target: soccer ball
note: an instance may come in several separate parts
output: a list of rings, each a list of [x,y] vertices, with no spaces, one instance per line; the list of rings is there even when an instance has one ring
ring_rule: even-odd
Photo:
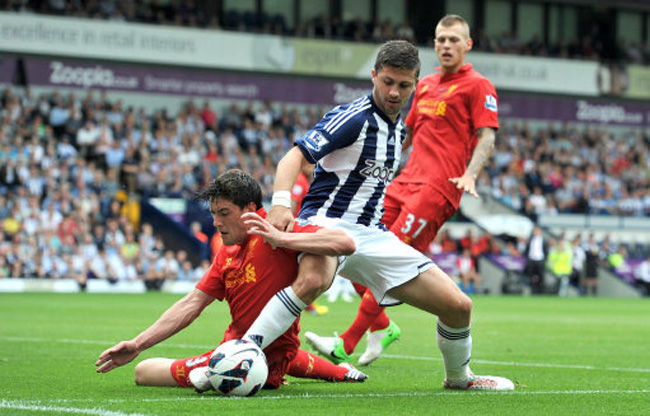
[[[208,374],[210,382],[216,391],[227,396],[251,396],[257,393],[265,384],[268,374],[268,368],[265,355],[259,346],[251,341],[239,339],[226,342],[220,345],[211,355],[208,366]]]

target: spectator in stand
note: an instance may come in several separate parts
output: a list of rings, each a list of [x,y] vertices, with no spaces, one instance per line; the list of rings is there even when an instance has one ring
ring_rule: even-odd
[[[40,218],[40,222],[41,230],[45,232],[48,231],[57,231],[60,224],[63,220],[63,216],[56,208],[55,203],[48,204],[47,210],[42,212]]]
[[[542,230],[539,226],[535,226],[524,253],[526,260],[524,273],[527,277],[531,286],[532,293],[539,294],[543,293],[544,289],[544,278],[545,266],[548,254],[548,244],[545,240]]]
[[[69,273],[68,277],[76,280],[79,286],[82,291],[86,289],[87,285],[87,281],[89,264],[89,259],[88,261],[84,254],[84,249],[82,245],[77,245],[74,249],[73,254],[69,256],[69,261],[68,265],[69,269]]]
[[[99,136],[100,134],[99,129],[95,125],[95,121],[89,117],[84,125],[84,126],[77,131],[77,136],[76,140],[79,152],[83,158],[92,157],[93,153],[93,148],[99,140]]]
[[[12,269],[10,264],[8,264],[6,256],[4,254],[0,253],[0,279],[5,278],[11,277],[11,269]]]
[[[553,244],[549,251],[546,265],[557,279],[557,292],[560,297],[566,297],[568,293],[570,278],[572,271],[573,255],[571,246],[566,241],[564,237],[560,237],[555,244]]]
[[[121,246],[125,244],[126,238],[123,232],[120,228],[117,218],[111,218],[106,221],[107,227],[104,236],[104,241],[106,248],[113,251],[118,252]]]
[[[456,253],[459,251],[458,244],[453,238],[450,233],[448,229],[443,229],[440,233],[441,237],[440,242],[442,253]]]
[[[587,256],[582,243],[582,239],[580,235],[576,235],[572,242],[572,270],[570,278],[570,284],[577,288],[582,292],[583,271],[585,267],[586,261]]]
[[[163,257],[157,260],[154,267],[155,267],[156,274],[158,279],[163,281],[168,280],[175,280],[177,276],[180,265],[176,259],[174,251],[170,250],[166,250]]]
[[[192,263],[188,260],[186,260],[180,263],[180,267],[177,276],[175,280],[178,281],[184,281],[186,282],[193,281],[195,272],[194,268],[192,267]]]
[[[598,277],[598,268],[600,252],[600,248],[593,233],[590,233],[584,246],[585,258],[585,268],[584,293],[587,295],[597,295]]]
[[[626,248],[621,244],[618,248],[607,257],[607,262],[610,268],[615,271],[625,264],[625,262],[628,256]]]
[[[129,260],[131,261],[140,256],[140,247],[137,241],[134,233],[132,231],[125,233],[125,241],[120,245],[119,250],[120,257],[124,260]]]
[[[402,39],[414,44],[416,43],[415,34],[413,28],[409,25],[408,21],[404,20],[396,30],[396,35],[398,39]]]
[[[456,268],[458,271],[462,286],[463,291],[468,294],[480,293],[481,279],[476,267],[476,263],[470,252],[470,248],[463,248],[460,256],[456,260]]]
[[[609,269],[611,268],[610,258],[615,252],[615,247],[613,247],[608,235],[602,241],[598,259],[600,265]]]

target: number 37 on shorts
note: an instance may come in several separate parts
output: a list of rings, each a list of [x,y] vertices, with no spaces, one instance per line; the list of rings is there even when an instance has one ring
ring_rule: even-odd
[[[428,223],[425,219],[416,217],[412,213],[408,213],[406,217],[403,225],[400,231],[402,235],[402,240],[410,244],[412,240],[415,240],[426,227]]]

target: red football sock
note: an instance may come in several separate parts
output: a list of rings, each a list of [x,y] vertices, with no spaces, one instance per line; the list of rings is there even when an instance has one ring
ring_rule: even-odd
[[[367,289],[366,287],[358,283],[354,282],[352,282],[352,284],[355,290],[362,299]]]
[[[345,352],[350,355],[354,350],[356,346],[367,330],[375,321],[378,316],[384,311],[383,307],[379,306],[371,292],[367,290],[363,297],[354,321],[348,329],[342,334],[340,336],[343,340]]]
[[[345,375],[349,371],[344,367],[336,365],[327,360],[312,354],[304,350],[299,349],[297,354],[290,364],[287,374],[294,377],[317,379],[333,382],[338,381],[343,381]]]
[[[369,328],[371,332],[384,329],[388,327],[390,320],[385,311],[384,309],[376,318]]]

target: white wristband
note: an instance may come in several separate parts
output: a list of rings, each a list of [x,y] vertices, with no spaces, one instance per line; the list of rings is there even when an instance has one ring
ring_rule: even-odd
[[[289,191],[277,191],[272,195],[271,206],[276,206],[276,205],[285,207],[290,209],[291,207],[291,192]]]

